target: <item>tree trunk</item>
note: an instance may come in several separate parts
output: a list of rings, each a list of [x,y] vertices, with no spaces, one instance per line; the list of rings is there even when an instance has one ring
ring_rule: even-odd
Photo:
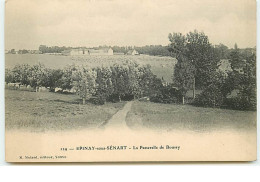
[[[85,97],[83,97],[82,100],[83,105],[85,105],[86,101]]]
[[[119,102],[121,102],[121,98],[119,94]]]
[[[183,95],[182,99],[182,103],[184,106],[185,102],[185,99]]]
[[[195,78],[194,76],[193,83],[193,99],[195,99],[195,94],[196,96],[195,89]]]

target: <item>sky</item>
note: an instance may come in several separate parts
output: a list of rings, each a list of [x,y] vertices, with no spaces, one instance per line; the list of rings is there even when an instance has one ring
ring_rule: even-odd
[[[221,43],[233,48],[235,42],[241,48],[256,46],[256,0],[152,0],[7,0],[5,12],[5,49],[38,49],[39,45],[56,46],[73,46],[71,47],[84,46],[89,47],[101,45],[135,46],[154,45],[169,45],[168,33],[179,32],[185,34],[194,30],[202,31],[209,37],[209,41],[213,44],[217,44]]]

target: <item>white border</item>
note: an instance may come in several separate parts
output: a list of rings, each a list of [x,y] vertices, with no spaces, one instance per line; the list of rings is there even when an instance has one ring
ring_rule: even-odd
[[[219,175],[213,174],[209,167],[214,166],[215,170],[221,171],[224,173],[230,173],[235,172],[232,178],[226,178],[230,181],[253,181],[251,177],[253,170],[255,175],[257,172],[251,168],[247,171],[236,169],[230,171],[229,167],[240,166],[256,166],[260,167],[260,155],[259,148],[260,140],[259,135],[260,131],[259,122],[259,118],[260,102],[258,102],[258,109],[257,115],[258,127],[257,131],[258,135],[257,141],[258,149],[257,161],[249,163],[190,163],[152,164],[116,164],[118,165],[112,164],[103,165],[97,164],[83,164],[88,165],[87,169],[79,170],[85,176],[79,180],[85,181],[89,181],[93,175],[98,178],[102,178],[107,181],[128,181],[129,179],[132,181],[148,181],[148,179],[162,181],[166,176],[169,177],[169,181],[185,179],[194,180],[194,178],[202,170],[204,175],[200,176],[202,182],[204,179],[208,181],[220,181],[221,179]],[[5,156],[4,145],[5,132],[4,121],[4,28],[4,0],[0,0],[0,71],[0,165],[10,165],[29,166],[33,164],[9,164],[4,161]],[[29,182],[29,176],[32,176],[34,181],[47,181],[46,173],[42,173],[38,170],[33,170],[29,172],[26,168],[25,171],[20,169],[15,172],[12,169],[11,173],[5,172],[0,169],[0,182],[3,174],[20,179],[20,175],[26,174]],[[63,170],[58,172],[61,175],[55,180],[60,182],[63,177],[67,177],[63,174],[71,174],[70,169]],[[257,0],[257,32],[259,32],[259,0]],[[260,56],[259,47],[257,47],[257,68],[260,68],[260,62],[259,60]],[[130,171],[134,171],[138,174],[146,174],[145,178],[140,178],[140,176],[134,174]],[[258,70],[257,75],[257,84],[260,85],[260,73]],[[59,165],[82,166],[82,164],[69,164],[68,163]],[[66,179],[76,180],[78,176],[73,175]],[[35,177],[32,173],[37,171],[42,175]],[[257,92],[258,96],[258,101],[260,100],[260,88]],[[50,174],[53,175],[57,172],[50,169]],[[260,46],[260,39],[257,35],[257,42]],[[214,177],[207,178],[211,173]],[[172,164],[182,164],[173,167]],[[260,176],[259,170],[256,176]],[[237,179],[241,174],[243,177]],[[52,164],[42,165],[44,166],[48,166]],[[118,174],[114,174],[116,170]],[[156,177],[159,172],[160,175]],[[202,169],[199,167],[203,166]]]

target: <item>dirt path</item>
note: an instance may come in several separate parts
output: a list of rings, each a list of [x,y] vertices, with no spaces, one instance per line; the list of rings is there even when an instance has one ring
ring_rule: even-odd
[[[129,129],[126,124],[126,117],[127,113],[131,110],[131,107],[133,102],[131,101],[129,102],[127,102],[124,107],[115,114],[112,117],[112,118],[105,123],[104,123],[99,127],[101,128],[105,128],[106,130],[109,129],[113,129],[120,128],[120,130],[123,129]]]

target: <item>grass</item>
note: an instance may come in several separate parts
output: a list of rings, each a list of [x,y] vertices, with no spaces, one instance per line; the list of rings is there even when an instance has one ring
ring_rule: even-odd
[[[24,129],[34,131],[59,130],[65,130],[85,128],[95,128],[112,117],[116,112],[124,106],[125,102],[117,103],[107,103],[104,105],[95,105],[88,103],[85,105],[79,104],[81,101],[77,95],[67,95],[55,93],[47,92],[33,92],[13,90],[9,90],[5,89],[5,111],[6,129]]]
[[[135,101],[132,106],[132,110],[128,113],[126,119],[128,126],[133,129],[144,128],[159,130],[165,130],[169,131],[176,130],[189,130],[201,132],[209,132],[213,130],[243,130],[247,130],[256,129],[256,112],[250,111],[241,111],[211,108],[196,107],[188,105],[159,104],[158,103],[144,102]]]

